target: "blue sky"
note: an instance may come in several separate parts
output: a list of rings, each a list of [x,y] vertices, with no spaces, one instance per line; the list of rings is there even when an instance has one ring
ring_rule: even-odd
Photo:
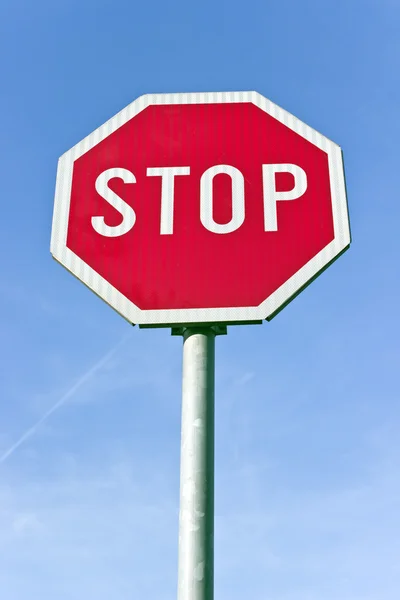
[[[399,240],[398,155],[400,86],[398,80],[400,3],[395,0],[330,0],[222,2],[165,2],[3,0],[0,9],[1,118],[0,165],[2,190],[0,310],[1,350],[0,408],[0,591],[6,600],[58,600],[155,598],[169,600],[176,598],[181,370],[181,340],[164,331],[146,331],[131,327],[50,258],[49,245],[57,157],[138,96],[150,92],[257,90],[342,146],[345,158],[353,241],[351,249],[268,325],[231,328],[217,343],[216,414],[216,597],[220,600],[397,600],[400,583],[400,531]]]

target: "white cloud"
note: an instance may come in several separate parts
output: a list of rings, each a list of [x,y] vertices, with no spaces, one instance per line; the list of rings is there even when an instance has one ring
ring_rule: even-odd
[[[12,528],[14,532],[18,535],[25,535],[38,530],[42,526],[36,514],[32,513],[21,513],[16,515],[12,523]]]
[[[246,372],[238,378],[236,379],[235,384],[238,385],[245,385],[255,377],[255,373],[253,372]]]
[[[13,479],[12,485],[0,490],[0,552],[2,559],[0,566],[0,580],[2,591],[7,600],[61,598],[82,598],[95,597],[101,600],[112,597],[124,599],[145,595],[164,599],[162,579],[173,581],[177,532],[175,528],[176,515],[175,508],[164,487],[157,490],[160,480],[156,472],[154,477],[133,470],[127,465],[116,463],[95,470],[79,467],[74,478],[60,472],[54,477],[39,482],[34,478]]]
[[[7,449],[0,455],[0,464],[4,462],[25,442],[32,436],[33,436],[44,422],[57,410],[66,402],[77,393],[78,390],[94,377],[95,374],[103,368],[114,355],[126,340],[128,336],[124,336],[118,343],[73,383],[65,393],[30,427]]]
[[[176,593],[178,510],[177,462],[173,470],[161,444],[156,445],[149,456],[130,455],[125,441],[125,454],[108,449],[109,458],[90,463],[71,455],[59,456],[55,472],[45,474],[46,461],[41,464],[41,472],[24,470],[23,464],[14,462],[3,466],[3,481],[0,492],[0,584],[7,600],[87,599],[105,600],[116,597],[120,600],[146,596],[163,600],[172,600]],[[226,600],[273,598],[277,600],[397,600],[400,577],[398,558],[400,554],[398,508],[400,504],[400,482],[398,476],[400,454],[396,426],[372,434],[374,454],[356,485],[342,484],[314,487],[279,482],[276,477],[280,467],[273,459],[264,465],[265,456],[256,457],[247,447],[236,464],[217,463],[216,528],[216,597]]]

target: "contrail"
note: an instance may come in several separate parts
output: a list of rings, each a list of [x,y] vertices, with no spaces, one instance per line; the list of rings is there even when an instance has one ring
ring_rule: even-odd
[[[0,464],[4,463],[26,440],[32,436],[43,423],[84,385],[91,377],[107,363],[131,334],[129,331],[129,334],[124,336],[120,341],[84,374],[80,377],[64,395],[31,427],[7,450],[0,456]]]

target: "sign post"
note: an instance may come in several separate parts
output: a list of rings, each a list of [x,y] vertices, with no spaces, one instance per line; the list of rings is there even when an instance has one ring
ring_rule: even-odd
[[[341,147],[256,92],[159,94],[141,96],[59,158],[51,241],[52,256],[129,322],[142,328],[171,327],[173,335],[183,335],[183,363],[178,600],[213,600],[214,475],[214,366],[215,336],[226,333],[227,325],[258,323],[271,319],[350,246],[350,233]]]
[[[193,327],[173,329],[173,335],[183,335],[182,404],[181,436],[180,497],[179,526],[178,586],[178,600],[213,600],[214,580],[214,451],[215,425],[214,419],[215,349],[215,336],[228,333],[223,325],[212,327]]]
[[[215,360],[215,331],[210,327],[201,329],[191,328],[185,329],[183,336],[183,364],[181,442],[179,541],[178,581],[178,600],[213,600],[214,534],[214,382]]]

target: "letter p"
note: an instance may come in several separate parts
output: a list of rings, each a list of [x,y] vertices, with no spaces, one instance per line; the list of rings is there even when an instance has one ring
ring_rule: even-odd
[[[263,182],[264,212],[264,225],[265,231],[278,231],[277,216],[277,201],[282,201],[298,199],[304,194],[307,188],[307,177],[305,171],[299,166],[292,164],[262,164]],[[289,173],[293,175],[294,179],[294,187],[288,191],[276,191],[276,173]]]

